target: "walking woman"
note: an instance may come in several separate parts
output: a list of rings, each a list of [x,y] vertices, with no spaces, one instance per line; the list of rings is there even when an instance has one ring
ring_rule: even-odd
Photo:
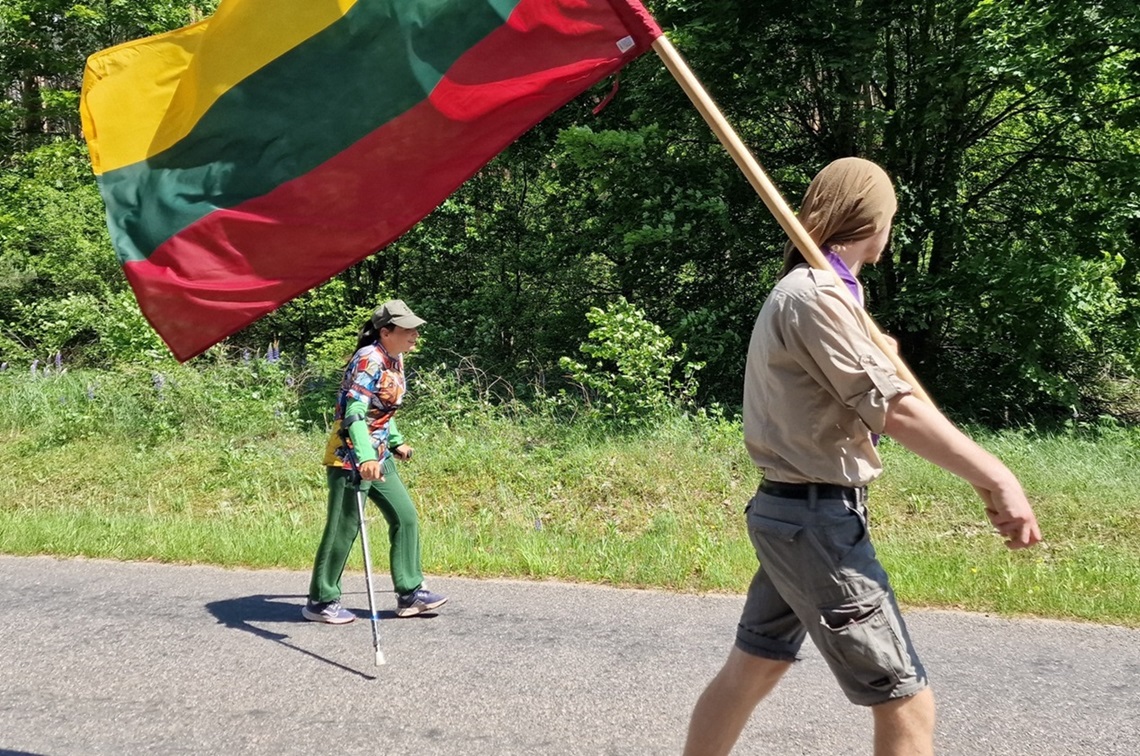
[[[442,606],[448,599],[424,588],[417,513],[392,458],[409,459],[413,451],[396,428],[394,414],[401,405],[406,389],[402,354],[415,348],[423,321],[401,300],[390,300],[378,308],[360,330],[356,352],[347,364],[337,399],[333,432],[329,439],[324,460],[329,488],[327,520],[315,560],[307,604],[301,612],[306,620],[336,624],[352,622],[356,616],[340,604],[342,570],[359,531],[359,517],[355,499],[354,472],[358,469],[363,492],[379,507],[389,526],[390,568],[397,599],[397,616],[411,617]]]

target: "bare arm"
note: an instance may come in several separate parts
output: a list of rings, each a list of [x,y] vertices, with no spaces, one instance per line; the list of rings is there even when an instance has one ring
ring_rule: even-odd
[[[979,446],[956,427],[938,409],[907,393],[896,397],[889,402],[884,433],[916,454],[971,483],[984,502],[987,516],[1011,549],[1025,548],[1041,541],[1041,533],[1032,509],[1016,477],[1002,462]]]

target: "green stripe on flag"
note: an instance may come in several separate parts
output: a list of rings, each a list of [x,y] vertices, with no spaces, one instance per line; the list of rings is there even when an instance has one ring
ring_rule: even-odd
[[[121,262],[144,259],[166,240],[215,209],[231,207],[267,193],[282,183],[298,178],[426,98],[452,64],[470,48],[503,24],[518,0],[361,0],[341,19],[246,78],[219,98],[181,141],[149,159],[111,171],[99,177],[115,246]],[[139,194],[150,198],[144,204],[137,201]]]

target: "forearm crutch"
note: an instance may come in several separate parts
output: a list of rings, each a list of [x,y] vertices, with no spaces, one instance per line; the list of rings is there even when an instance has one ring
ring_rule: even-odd
[[[371,628],[376,666],[385,665],[385,657],[381,647],[379,628],[379,619],[374,596],[369,545],[366,528],[365,495],[362,489],[363,481],[360,472],[359,465],[354,453],[350,450],[351,462],[353,466],[352,482],[354,487],[359,523],[359,530],[363,554],[365,578],[371,622]]]

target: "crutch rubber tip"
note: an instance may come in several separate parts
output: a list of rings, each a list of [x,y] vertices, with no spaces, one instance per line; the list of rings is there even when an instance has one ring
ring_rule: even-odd
[[[375,656],[375,666],[382,666],[386,664],[385,657],[383,651],[377,649]]]

